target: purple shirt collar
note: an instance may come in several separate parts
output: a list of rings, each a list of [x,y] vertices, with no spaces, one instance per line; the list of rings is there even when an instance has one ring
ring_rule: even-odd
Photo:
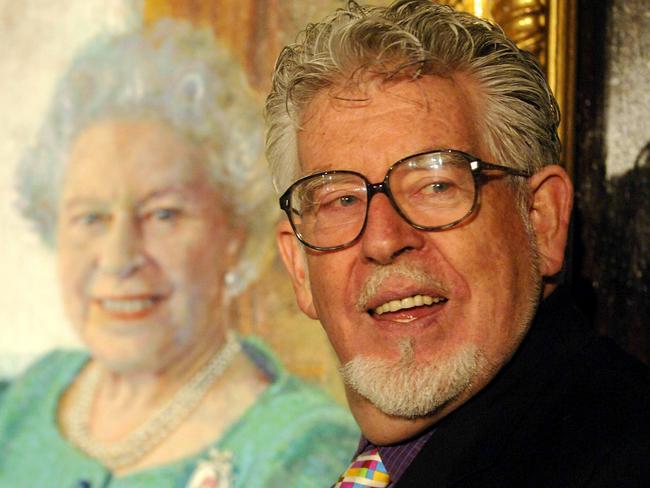
[[[411,463],[429,439],[436,428],[432,428],[415,437],[401,443],[385,446],[376,446],[369,441],[363,436],[361,437],[358,448],[353,458],[363,452],[373,448],[378,447],[380,456],[388,473],[389,473],[391,482],[388,486],[391,487],[398,481]]]

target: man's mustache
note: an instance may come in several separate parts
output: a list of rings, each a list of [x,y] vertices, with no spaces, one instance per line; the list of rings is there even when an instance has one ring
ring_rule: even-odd
[[[386,280],[398,278],[406,279],[412,283],[427,289],[433,289],[442,294],[447,294],[450,288],[439,278],[426,271],[419,265],[412,263],[401,262],[385,266],[379,266],[375,267],[371,275],[366,279],[361,288],[359,294],[356,304],[357,310],[364,312],[368,310],[369,304],[373,297],[377,295],[382,285]]]

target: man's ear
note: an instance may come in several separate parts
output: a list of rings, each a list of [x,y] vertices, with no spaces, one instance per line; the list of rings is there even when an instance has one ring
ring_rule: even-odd
[[[570,219],[573,202],[573,187],[570,177],[562,167],[557,165],[546,166],[529,178],[529,185],[531,193],[531,199],[529,211],[530,219],[536,238],[540,260],[540,271],[543,276],[548,277],[555,275],[562,269]]]
[[[291,278],[297,302],[301,310],[309,317],[313,319],[318,319],[318,317],[313,302],[313,298],[308,273],[305,253],[295,235],[288,220],[284,219],[278,223],[276,231],[276,237],[280,255]]]

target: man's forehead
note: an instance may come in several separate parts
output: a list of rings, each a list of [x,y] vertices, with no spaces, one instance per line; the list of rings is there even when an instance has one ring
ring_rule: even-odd
[[[306,109],[298,135],[298,149],[302,175],[335,168],[342,169],[341,163],[345,163],[347,152],[367,148],[370,158],[377,157],[383,166],[413,154],[429,150],[450,148],[471,152],[476,152],[476,121],[473,116],[472,103],[466,93],[468,88],[455,79],[427,76],[422,78],[379,83],[346,89],[340,86],[319,92]],[[386,161],[377,153],[385,153]]]
[[[324,118],[344,114],[346,118],[355,119],[363,119],[372,115],[380,116],[385,113],[401,109],[415,109],[427,114],[437,102],[436,91],[431,89],[428,82],[433,76],[416,78],[402,78],[394,80],[379,80],[375,79],[367,81],[350,83],[340,83],[319,91],[303,111],[302,123],[303,129],[307,122],[322,122]],[[436,76],[440,83],[451,86],[456,84],[453,78],[443,78]]]

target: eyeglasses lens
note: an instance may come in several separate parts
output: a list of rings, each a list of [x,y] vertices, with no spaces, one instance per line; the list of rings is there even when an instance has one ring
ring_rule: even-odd
[[[357,175],[346,173],[336,173],[327,175],[317,175],[310,179],[304,180],[301,185],[295,188],[291,196],[292,219],[295,229],[306,242],[316,247],[334,247],[347,243],[356,238],[363,228],[367,204],[367,190],[365,180]]]

